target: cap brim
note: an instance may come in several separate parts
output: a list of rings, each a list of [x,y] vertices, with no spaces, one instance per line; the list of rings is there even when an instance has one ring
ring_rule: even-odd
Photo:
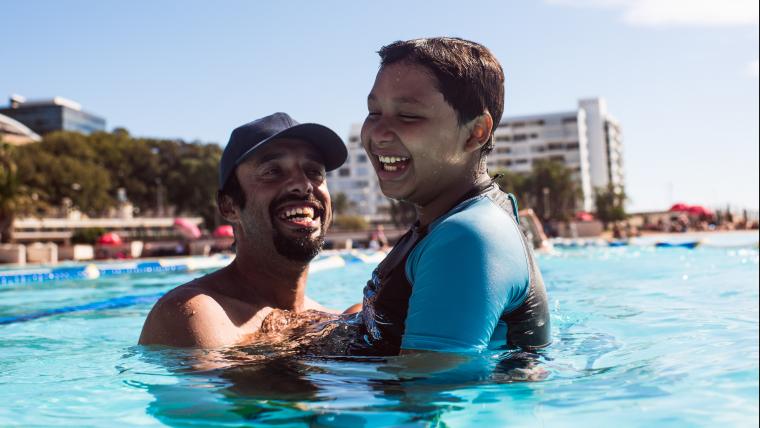
[[[322,157],[324,161],[326,171],[331,171],[337,169],[346,161],[348,153],[346,146],[340,137],[333,131],[325,126],[313,123],[303,123],[284,130],[266,139],[250,149],[238,158],[236,165],[238,165],[253,155],[259,149],[269,144],[274,140],[285,138],[295,138],[304,140],[315,146],[315,147]]]

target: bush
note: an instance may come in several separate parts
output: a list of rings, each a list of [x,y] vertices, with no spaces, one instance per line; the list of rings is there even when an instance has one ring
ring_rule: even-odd
[[[102,228],[85,228],[76,230],[72,236],[71,240],[73,244],[87,244],[94,245],[97,241],[98,238],[106,232],[106,230]]]
[[[336,229],[348,230],[353,231],[364,231],[369,229],[369,225],[367,221],[361,216],[351,215],[337,215],[334,219],[333,224]]]

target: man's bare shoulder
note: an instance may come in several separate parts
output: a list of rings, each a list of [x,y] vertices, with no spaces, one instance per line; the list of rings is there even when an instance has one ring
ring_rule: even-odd
[[[226,312],[220,298],[211,286],[216,278],[216,274],[211,274],[180,286],[170,291],[158,300],[150,312],[144,324],[139,343],[145,345],[162,345],[180,347],[214,347],[226,345],[236,341],[238,333]]]

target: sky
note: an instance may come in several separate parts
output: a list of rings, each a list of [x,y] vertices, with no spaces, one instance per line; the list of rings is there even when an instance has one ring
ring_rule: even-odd
[[[48,1],[6,2],[2,8],[3,23],[0,27],[0,98],[16,93],[32,99],[62,96],[79,102],[83,109],[106,118],[108,129],[125,126],[133,135],[225,144],[233,127],[277,111],[286,111],[299,121],[324,123],[346,139],[352,124],[362,122],[366,114],[366,98],[378,68],[377,49],[396,40],[444,35],[463,37],[486,45],[502,63],[507,79],[505,116],[575,110],[579,98],[603,96],[610,112],[622,124],[628,211],[667,209],[674,202],[757,210],[759,187],[758,4],[756,0],[487,0],[476,3],[451,1],[423,2],[387,0],[382,2],[342,1],[138,1]]]

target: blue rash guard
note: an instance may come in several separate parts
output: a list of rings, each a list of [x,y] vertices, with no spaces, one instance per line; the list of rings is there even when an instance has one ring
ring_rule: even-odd
[[[531,250],[517,224],[516,204],[494,185],[475,192],[425,228],[415,226],[401,238],[392,251],[374,272],[364,291],[364,307],[361,313],[364,334],[349,349],[349,353],[360,355],[397,355],[400,349],[456,352],[481,350],[493,344],[507,344],[531,350],[550,344],[548,303],[545,290]]]

